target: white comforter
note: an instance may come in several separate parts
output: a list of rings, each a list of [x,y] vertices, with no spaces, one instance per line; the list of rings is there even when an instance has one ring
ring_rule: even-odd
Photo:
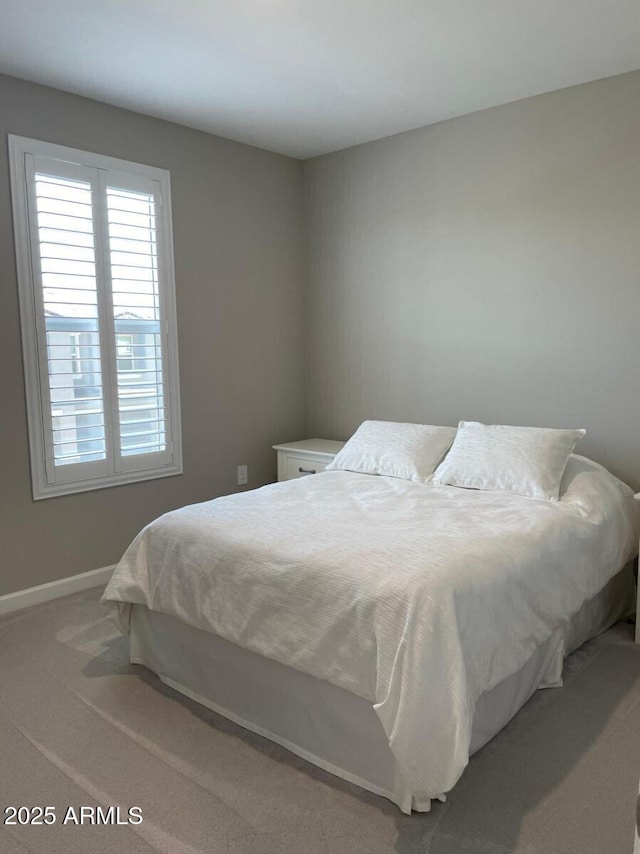
[[[401,772],[417,802],[441,795],[454,785],[468,762],[474,704],[479,695],[519,669],[543,641],[602,587],[635,554],[638,524],[631,490],[595,463],[573,456],[565,475],[562,500],[555,503],[496,492],[482,492],[345,472],[328,472],[194,505],[164,515],[144,529],[124,555],[105,592],[104,601],[117,603],[121,625],[127,631],[129,603],[141,603],[278,661],[331,682],[371,701],[382,723]]]

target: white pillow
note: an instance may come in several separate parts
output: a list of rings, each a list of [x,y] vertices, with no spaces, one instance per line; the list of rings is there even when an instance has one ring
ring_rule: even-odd
[[[423,482],[429,478],[453,441],[456,432],[455,428],[383,421],[364,421],[325,470],[346,470],[362,473],[394,477]]]
[[[436,471],[432,479],[434,483],[484,490],[502,490],[541,499],[558,500],[561,481],[568,460],[577,442],[585,433],[584,429],[558,429],[494,425],[461,421],[450,451]]]

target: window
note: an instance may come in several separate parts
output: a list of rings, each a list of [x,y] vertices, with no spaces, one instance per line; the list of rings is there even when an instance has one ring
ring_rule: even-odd
[[[79,374],[82,372],[80,358],[81,360],[80,351],[80,333],[70,333],[69,337],[69,341],[71,368],[71,372],[74,374]]]
[[[169,176],[167,171],[10,135],[11,176],[34,499],[182,473],[178,373]]]
[[[133,335],[127,334],[128,335],[120,334],[116,336],[117,366],[119,372],[130,371],[134,371],[133,349],[134,345],[133,340]]]

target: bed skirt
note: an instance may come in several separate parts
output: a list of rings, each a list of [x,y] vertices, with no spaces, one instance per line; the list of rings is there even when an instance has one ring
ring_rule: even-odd
[[[216,635],[188,625],[171,616],[151,611],[144,605],[132,605],[130,623],[130,662],[147,666],[167,685],[240,725],[275,742],[326,771],[394,802],[405,813],[430,810],[430,799],[409,790],[398,771],[384,729],[370,703],[340,687],[244,649]],[[470,751],[472,755],[498,733],[538,688],[560,686],[563,659],[585,642],[635,610],[635,583],[632,565],[628,565],[541,646],[520,670],[480,696],[476,704]]]

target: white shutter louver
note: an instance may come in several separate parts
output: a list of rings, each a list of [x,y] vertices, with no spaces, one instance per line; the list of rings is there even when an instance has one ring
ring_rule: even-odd
[[[106,458],[106,438],[100,350],[98,328],[98,308],[91,184],[35,172],[35,187],[42,293],[47,346],[47,362],[54,466]]]
[[[167,446],[163,368],[163,349],[159,292],[159,263],[157,241],[157,213],[154,193],[129,190],[107,184],[106,192],[112,299],[116,356],[118,404],[118,426],[121,455],[126,457],[165,451]]]
[[[173,291],[170,210],[161,208],[159,198],[170,198],[168,172],[17,137],[10,137],[12,189],[17,249],[34,498],[38,498],[180,473],[181,459],[174,295]]]

